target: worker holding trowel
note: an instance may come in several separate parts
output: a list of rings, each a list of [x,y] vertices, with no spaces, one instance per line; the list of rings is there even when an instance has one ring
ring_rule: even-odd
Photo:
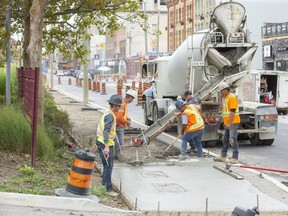
[[[182,100],[178,100],[176,103],[176,108],[179,109],[182,114],[181,116],[182,120],[182,134],[183,132],[182,140],[181,153],[179,156],[179,160],[184,160],[188,158],[187,151],[187,143],[193,140],[197,149],[197,156],[202,158],[203,154],[202,143],[201,144],[202,137],[204,130],[204,122],[202,118],[198,108],[195,104],[191,104],[189,105],[185,102]]]
[[[116,136],[114,152],[114,159],[121,159],[119,153],[121,154],[123,153],[124,137],[124,129],[131,124],[131,120],[128,116],[128,109],[127,105],[132,102],[137,95],[136,91],[129,89],[126,93],[125,98],[123,98],[121,107],[120,108],[116,114],[116,125],[117,123],[116,130]]]
[[[103,163],[103,168],[102,185],[105,185],[108,196],[117,197],[119,194],[113,191],[112,184],[112,179],[111,181],[113,166],[113,154],[114,142],[116,135],[116,114],[120,108],[122,104],[122,98],[116,94],[111,96],[108,102],[110,106],[109,110],[105,113],[103,115],[98,125],[97,134],[97,138],[96,143],[89,149],[93,152],[96,152],[97,148],[99,151],[99,155],[101,159],[102,165]]]

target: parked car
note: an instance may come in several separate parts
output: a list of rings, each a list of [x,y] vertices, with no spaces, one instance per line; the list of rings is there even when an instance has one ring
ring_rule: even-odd
[[[62,70],[58,70],[57,72],[57,76],[64,76],[64,71]]]
[[[83,74],[84,76],[83,72],[80,72],[78,76],[78,79],[83,80]],[[91,74],[89,72],[88,75],[88,80],[92,80]]]

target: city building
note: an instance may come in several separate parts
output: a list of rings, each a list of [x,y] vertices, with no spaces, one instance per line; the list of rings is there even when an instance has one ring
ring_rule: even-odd
[[[140,1],[139,10],[142,13],[146,14],[148,18],[146,24],[144,20],[139,20],[133,23],[129,22],[125,22],[122,29],[118,30],[112,38],[108,36],[106,38],[106,42],[105,47],[107,66],[111,67],[114,73],[120,73],[126,71],[127,78],[134,79],[137,74],[141,72],[141,64],[148,59],[153,59],[159,56],[165,55],[167,51],[167,12],[165,0],[145,0],[144,1]],[[120,66],[125,64],[125,70]],[[147,26],[147,31],[144,30],[145,25]],[[108,65],[109,61],[111,65]]]
[[[262,53],[263,69],[269,70],[273,70],[288,71],[288,22],[285,22],[281,23],[266,23],[261,27],[262,31]]]
[[[210,22],[210,18],[215,7],[222,2],[227,2],[224,0],[223,1],[217,0],[167,0],[167,15],[168,13],[167,26],[168,36],[167,43],[168,51],[171,55],[179,46],[191,33],[205,29],[209,29]]]

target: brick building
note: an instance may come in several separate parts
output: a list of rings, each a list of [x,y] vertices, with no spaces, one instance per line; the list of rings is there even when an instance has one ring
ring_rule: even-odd
[[[284,22],[282,23],[265,23],[262,27],[262,55],[263,69],[269,70],[273,70],[288,71],[288,22]]]

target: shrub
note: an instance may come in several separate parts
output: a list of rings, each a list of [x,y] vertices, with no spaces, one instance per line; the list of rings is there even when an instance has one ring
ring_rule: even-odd
[[[13,106],[2,106],[0,109],[0,132],[1,136],[0,143],[0,147],[4,149],[20,153],[30,153],[31,149],[31,140],[32,134],[31,127],[29,121],[25,117],[22,110]],[[54,146],[49,137],[48,134],[42,126],[39,126],[37,130],[37,140],[36,153],[37,157],[53,159],[54,155]]]

